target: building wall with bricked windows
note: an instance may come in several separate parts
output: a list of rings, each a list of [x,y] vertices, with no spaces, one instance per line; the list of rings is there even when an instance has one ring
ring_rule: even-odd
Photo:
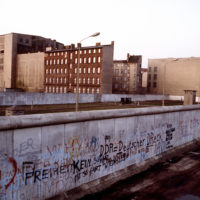
[[[183,96],[184,94],[184,90],[196,90],[197,92],[197,96],[200,96],[200,58],[196,57],[193,57],[189,58],[177,58],[155,59],[149,59],[148,62],[148,92],[154,94],[163,94],[163,87],[164,89],[164,94]]]
[[[98,45],[100,46],[84,47],[80,47],[80,61],[79,76],[79,80],[77,80],[77,76],[78,60],[78,49],[72,46],[67,49],[60,51],[52,51],[46,52],[45,61],[44,76],[44,80],[45,92],[50,93],[76,93],[77,81],[79,81],[79,93],[112,93],[112,83],[110,80],[110,86],[108,81],[103,82],[105,76],[113,77],[112,76],[113,49],[113,45],[102,45],[104,46]],[[110,54],[105,60],[103,56],[104,54],[104,49],[108,47],[106,46],[110,46],[109,50]],[[107,86],[102,86],[107,83]],[[108,70],[102,70],[106,68]]]

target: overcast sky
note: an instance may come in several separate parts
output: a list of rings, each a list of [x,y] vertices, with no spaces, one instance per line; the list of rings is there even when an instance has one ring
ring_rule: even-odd
[[[181,57],[200,57],[200,0],[0,0],[0,34],[15,32],[29,34],[33,34],[54,39],[65,44],[77,43],[83,38],[96,32],[101,32],[101,35],[95,38],[90,38],[83,42],[83,46],[93,45],[97,42],[104,44],[109,44],[115,40],[114,59],[126,59],[127,53],[143,56],[143,66],[146,67],[148,58]]]

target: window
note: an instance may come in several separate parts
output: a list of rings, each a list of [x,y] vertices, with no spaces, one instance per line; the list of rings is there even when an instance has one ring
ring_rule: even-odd
[[[151,82],[148,82],[148,88],[152,87],[151,86]]]
[[[72,64],[70,64],[70,69],[72,69]]]
[[[117,75],[118,77],[119,73],[119,69],[116,69],[115,71],[115,75]]]
[[[86,63],[86,58],[84,58],[84,63]]]
[[[94,88],[92,88],[92,93],[94,93]]]
[[[48,74],[48,69],[46,69],[46,74]]]
[[[57,56],[59,56],[59,52],[58,51]]]
[[[97,68],[97,72],[99,75],[100,71],[100,67]]]
[[[59,83],[59,78],[57,76],[56,81],[56,83]]]
[[[62,75],[63,73],[63,69],[61,67],[60,72]]]
[[[89,53],[91,53],[91,50],[89,50]]]
[[[74,73],[77,73],[77,68],[73,69],[75,70]]]
[[[53,74],[55,74],[55,69],[53,69]]]
[[[71,90],[71,83],[69,83],[69,87]]]
[[[64,93],[66,93],[66,87],[64,87]]]
[[[157,87],[157,83],[155,81],[153,84],[154,89],[155,88]]]
[[[91,92],[90,91],[89,87],[88,89],[87,87],[87,93]]]
[[[98,57],[98,63],[100,63],[101,59],[101,57]]]
[[[67,58],[65,58],[65,64],[67,64]]]
[[[72,59],[73,55],[74,54],[70,53],[70,59]]]
[[[96,93],[99,93],[99,88],[97,88],[96,91]]]
[[[76,86],[74,89],[74,93],[76,93]]]
[[[86,50],[84,50],[84,54],[86,54]]]
[[[52,65],[52,60],[50,58],[50,65]]]
[[[50,53],[50,56],[52,56],[52,53]]]
[[[151,67],[150,68],[149,66],[148,71],[151,72]]]
[[[81,68],[79,68],[79,73],[81,73]]]
[[[79,78],[79,85],[81,82],[81,78]]]
[[[49,63],[47,59],[46,61],[46,65],[50,64]]]
[[[61,52],[61,56],[62,55],[65,53]]]
[[[75,51],[75,54],[77,54],[77,51]]]
[[[72,76],[71,72],[69,75],[70,79]]]
[[[87,81],[88,84],[90,84],[90,78],[88,78]]]
[[[96,53],[96,49],[95,50],[94,48],[93,53]]]
[[[157,80],[157,74],[154,74],[154,80]]]
[[[93,66],[93,75],[95,72],[95,68]]]
[[[67,73],[67,69],[65,67],[64,71],[65,75]]]
[[[59,69],[57,67],[57,74],[59,74]]]
[[[64,82],[66,85],[66,78],[64,78]]]
[[[63,64],[64,63],[62,58],[61,60],[61,64]]]
[[[88,61],[88,63],[91,63],[91,58],[89,56]]]
[[[85,93],[85,88],[82,89],[83,93]]]
[[[83,68],[83,72],[85,75],[86,71],[86,68]]]
[[[100,84],[100,80],[101,79],[97,78],[97,84]]]
[[[50,75],[52,72],[51,68],[49,71]]]
[[[57,63],[59,66],[59,59],[57,59]]]
[[[154,72],[157,72],[157,67],[155,65],[154,70]]]
[[[82,50],[80,50],[80,54],[82,54]]]
[[[55,93],[55,87],[53,87],[52,92]]]
[[[62,85],[63,81],[62,76],[60,79],[60,82]]]
[[[83,84],[85,84],[85,78],[83,78]]]
[[[79,94],[81,92],[81,88],[79,86]]]
[[[80,65],[82,62],[82,58],[80,58]]]
[[[60,93],[63,93],[63,89],[61,85],[60,89]]]
[[[54,58],[53,62],[54,66],[56,64],[56,60]]]
[[[75,64],[77,64],[77,58],[75,58]]]
[[[101,53],[101,49],[98,49],[98,53]]]
[[[90,68],[88,68],[88,75],[90,72]]]
[[[151,80],[151,74],[148,74],[148,80]]]
[[[93,63],[97,62],[96,61],[96,57],[93,57]]]
[[[52,79],[50,77],[49,79],[49,83],[51,83]]]
[[[118,88],[118,84],[115,84],[115,88]]]
[[[49,91],[51,94],[51,87],[49,87]]]
[[[46,83],[48,83],[48,78],[46,78]]]
[[[95,78],[92,78],[92,84],[95,84]]]
[[[74,78],[74,84],[76,84],[76,78]]]

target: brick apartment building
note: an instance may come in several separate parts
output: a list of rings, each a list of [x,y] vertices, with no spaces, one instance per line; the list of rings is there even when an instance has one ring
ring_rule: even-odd
[[[0,35],[0,91],[3,91],[6,87],[7,89],[20,87],[29,89],[30,84],[34,84],[38,85],[38,83],[33,83],[38,80],[37,78],[38,71],[42,66],[43,71],[43,63],[41,63],[41,56],[44,57],[42,54],[37,54],[39,52],[43,52],[47,49],[45,48],[50,46],[54,49],[63,49],[64,45],[61,43],[59,43],[55,40],[51,40],[51,39],[33,35],[22,34],[16,33],[10,33],[8,34]],[[37,59],[29,59],[30,55],[35,53],[40,57],[39,62],[39,67],[37,63]],[[18,56],[24,54],[28,55],[29,52],[29,57],[23,56],[22,62],[19,63]],[[30,68],[26,67],[30,63],[32,64]],[[33,85],[30,90],[35,90]],[[33,81],[33,77],[35,77],[34,81]],[[24,80],[27,79],[28,81]]]
[[[112,69],[113,65],[113,58],[114,42],[112,42],[111,45],[102,45],[97,42],[96,46],[84,47],[80,47],[80,61],[79,76],[79,80],[77,80],[77,75],[78,59],[78,48],[73,45],[68,46],[63,50],[59,50],[47,51],[45,57],[44,81],[45,91],[47,93],[76,93],[77,81],[79,81],[79,93],[112,93],[112,77],[113,73]]]
[[[128,53],[127,56],[127,60],[116,60],[114,61],[113,72],[113,93],[121,94],[123,93],[127,94],[140,93],[141,88],[142,84],[141,67],[142,60],[142,56],[130,56]]]

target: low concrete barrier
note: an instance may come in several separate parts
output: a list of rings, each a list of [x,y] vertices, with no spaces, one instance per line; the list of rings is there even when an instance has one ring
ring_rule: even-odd
[[[53,104],[71,104],[76,102],[76,94],[71,93],[65,94],[43,93],[35,93],[15,92],[0,92],[0,106],[13,105],[32,105]],[[140,95],[134,94],[136,95],[116,94],[79,94],[79,102],[82,103],[106,102],[120,102],[122,97],[123,98],[131,98],[132,101],[147,101],[158,100],[162,100],[162,95]],[[183,97],[179,96],[175,96],[165,95],[165,99],[168,100],[183,100]]]
[[[135,171],[146,163],[152,163],[152,160],[159,160],[166,153],[183,145],[185,145],[199,138],[200,134],[200,105],[195,105],[191,106],[155,107],[148,108],[98,111],[31,115],[0,117],[0,199],[18,200],[33,199],[45,199],[62,193],[66,198],[76,188],[76,195],[69,198],[70,200],[77,195],[80,196],[77,188],[82,188],[86,193],[91,191],[108,185],[121,178],[119,175],[123,173],[130,176],[129,168],[134,166]]]

